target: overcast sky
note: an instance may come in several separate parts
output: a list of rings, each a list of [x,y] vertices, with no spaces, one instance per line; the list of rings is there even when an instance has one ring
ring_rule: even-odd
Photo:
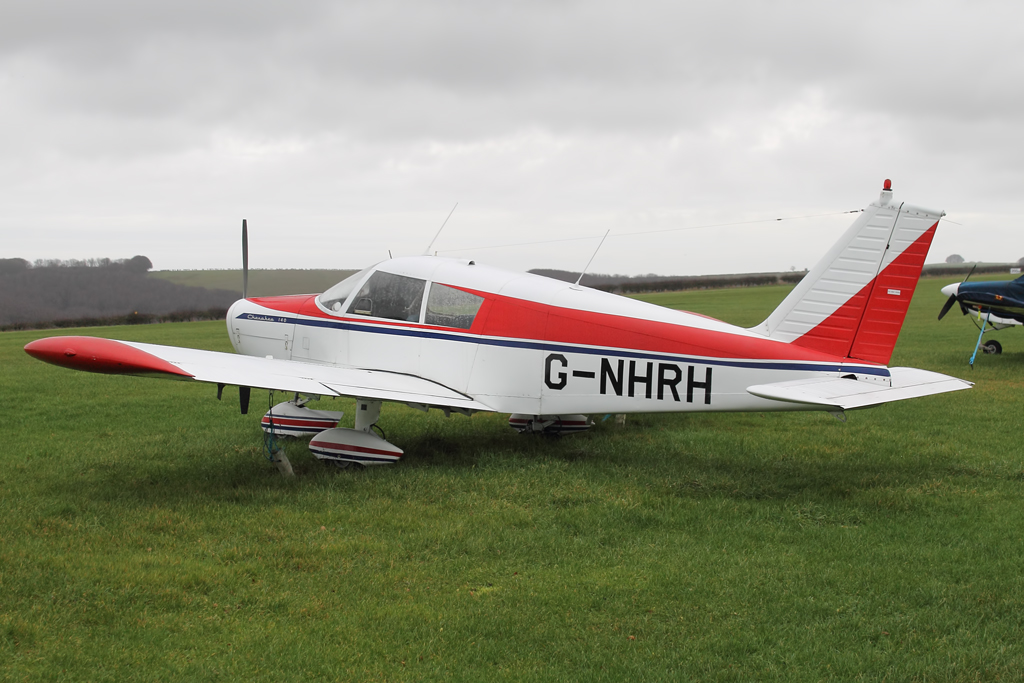
[[[685,274],[801,269],[812,266],[853,218],[847,213],[876,199],[884,178],[892,178],[897,200],[948,212],[927,260],[936,263],[955,251],[969,260],[1006,261],[1024,257],[1024,5],[1011,2],[620,2],[375,0],[371,2],[163,2],[3,0],[0,11],[0,256],[30,259],[149,256],[156,269],[239,267],[239,221],[250,221],[251,267],[359,268],[389,256],[422,254],[455,203],[459,205],[433,248],[440,253],[512,268],[582,268],[606,231],[612,231],[590,268],[591,272]]]

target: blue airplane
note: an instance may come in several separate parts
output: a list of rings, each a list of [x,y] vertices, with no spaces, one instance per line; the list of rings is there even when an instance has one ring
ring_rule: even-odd
[[[950,284],[940,290],[949,297],[940,311],[938,319],[942,319],[957,302],[963,314],[972,314],[981,330],[975,350],[970,360],[972,367],[979,348],[985,353],[996,354],[1003,352],[1001,344],[995,340],[990,340],[982,346],[981,340],[986,331],[999,330],[1014,326],[1024,325],[1024,275],[1012,281],[967,282],[967,277],[963,282]]]

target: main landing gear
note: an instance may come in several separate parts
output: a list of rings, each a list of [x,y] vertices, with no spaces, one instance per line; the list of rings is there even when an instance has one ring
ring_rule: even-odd
[[[314,436],[309,445],[309,450],[317,458],[342,468],[356,464],[362,466],[392,464],[398,461],[403,454],[402,450],[390,443],[373,431],[380,416],[381,401],[356,399],[355,429],[341,428],[334,428],[323,431]]]
[[[380,416],[381,401],[357,399],[354,428],[342,428],[337,426],[342,416],[342,412],[313,410],[304,406],[310,399],[300,400],[298,396],[293,400],[277,404],[263,416],[262,427],[273,443],[267,449],[276,464],[281,460],[287,461],[282,448],[276,446],[276,437],[297,437],[313,435],[308,448],[316,458],[339,468],[345,468],[355,464],[360,466],[390,464],[398,461],[404,451],[383,439],[383,432],[376,424]]]

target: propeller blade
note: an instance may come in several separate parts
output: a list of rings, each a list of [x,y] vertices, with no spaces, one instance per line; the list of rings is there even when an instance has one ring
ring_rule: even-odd
[[[242,293],[243,299],[247,298],[248,264],[248,246],[247,221],[243,218],[242,225],[242,258],[243,282]]]
[[[976,262],[967,275],[961,283],[962,284],[966,282],[973,273],[975,269],[976,269],[978,264]]]
[[[957,301],[957,295],[955,294],[949,297],[943,306],[938,316],[938,320],[941,320],[948,312]]]

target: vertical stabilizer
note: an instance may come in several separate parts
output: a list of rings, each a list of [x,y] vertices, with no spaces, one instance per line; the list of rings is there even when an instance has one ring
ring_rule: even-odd
[[[751,329],[766,336],[838,356],[884,364],[890,359],[939,220],[945,213],[892,202],[891,182],[887,180],[878,201],[869,205],[826,255],[803,279],[763,323]]]

